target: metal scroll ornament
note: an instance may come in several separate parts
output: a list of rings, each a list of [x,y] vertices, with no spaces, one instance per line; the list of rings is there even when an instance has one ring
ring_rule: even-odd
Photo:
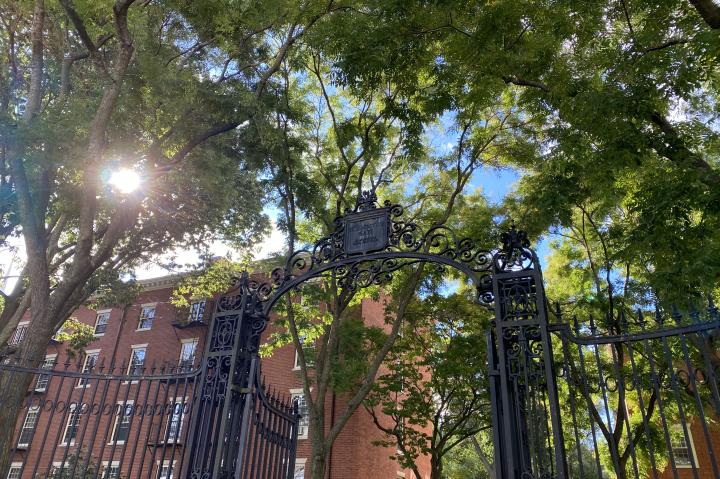
[[[394,272],[403,267],[419,263],[433,263],[441,269],[447,266],[455,268],[466,274],[478,288],[480,303],[490,307],[495,299],[492,290],[492,276],[493,272],[535,268],[536,258],[529,246],[526,234],[513,228],[502,236],[503,248],[498,250],[483,248],[470,238],[458,238],[453,230],[445,226],[435,226],[423,231],[415,222],[404,220],[404,207],[387,201],[380,205],[374,192],[363,192],[357,200],[355,207],[334,220],[334,231],[311,246],[296,251],[288,257],[284,265],[273,270],[267,283],[254,285],[266,315],[279,297],[310,278],[331,273],[340,286],[351,291],[391,281]]]

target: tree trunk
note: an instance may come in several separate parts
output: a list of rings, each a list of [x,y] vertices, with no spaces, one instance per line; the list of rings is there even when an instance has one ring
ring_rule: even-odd
[[[326,471],[328,451],[321,445],[317,445],[316,441],[313,441],[311,455],[311,459],[309,467],[309,479],[324,479]]]
[[[0,436],[0,477],[7,477],[9,468],[15,430],[21,406],[25,400],[26,394],[34,375],[30,373],[15,373],[3,370],[0,374],[0,425],[0,431],[4,431]],[[45,356],[46,348],[53,333],[32,326],[41,324],[43,318],[37,318],[34,313],[29,331],[21,345],[17,355],[21,365],[31,367],[38,367]]]
[[[443,466],[441,458],[435,455],[431,456],[431,464],[430,479],[442,479]]]

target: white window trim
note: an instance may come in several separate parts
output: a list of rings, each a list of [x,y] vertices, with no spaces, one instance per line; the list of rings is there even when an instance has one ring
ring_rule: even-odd
[[[135,344],[130,346],[131,354],[129,358],[128,365],[126,372],[126,376],[130,376],[130,372],[133,364],[132,362],[133,354],[134,349],[145,349],[145,355],[147,355],[148,342],[143,344]],[[139,380],[125,380],[122,384],[137,384]],[[143,367],[145,363],[145,356],[143,359]]]
[[[28,417],[31,412],[35,412],[37,413],[35,417],[35,423],[32,429],[34,430],[37,428],[40,410],[40,406],[31,406],[23,419],[23,421],[18,439],[19,440],[23,433],[25,429],[26,422]],[[23,443],[18,442],[18,447],[28,447],[31,442]]]
[[[397,471],[397,478],[405,478],[406,476],[406,474],[402,471]]]
[[[10,338],[11,342],[13,340],[19,328],[23,327],[28,328],[29,326],[30,321],[20,321],[15,328],[15,332],[14,330],[13,333]],[[17,343],[11,343],[11,345],[15,345],[19,344],[19,342]],[[26,335],[27,333],[27,329],[25,333]]]
[[[156,464],[158,469],[157,471],[157,475],[156,479],[160,479],[161,476],[162,468],[170,466],[170,477],[172,478],[177,466],[177,460],[163,460],[161,465],[160,460],[156,460]]]
[[[125,417],[125,412],[128,405],[134,406],[134,400],[128,400],[126,401],[118,401],[117,405],[119,406],[117,415],[114,422],[113,428],[108,445],[125,445],[126,441],[122,440],[115,441],[114,439],[116,432],[118,426],[123,417]],[[132,427],[132,416],[130,422],[130,427]]]
[[[102,461],[102,466],[103,468],[101,472],[101,477],[103,478],[108,477],[112,477],[106,475],[106,471],[108,467],[120,467],[120,461]],[[120,477],[119,472],[118,470],[118,477]]]
[[[95,349],[91,350],[86,350],[84,353],[83,365],[82,366],[81,373],[84,373],[87,365],[88,360],[90,356],[97,355],[96,366],[99,359],[99,354],[101,351],[101,349]],[[75,389],[88,387],[90,383],[88,382],[81,384],[81,380],[84,378],[78,378],[78,383],[77,381]]]
[[[105,335],[105,332],[100,333],[96,333],[95,330],[97,329],[99,316],[104,313],[108,313],[108,323],[106,323],[106,328],[109,323],[109,317],[112,311],[112,309],[104,309],[102,310],[97,310],[96,313],[96,320],[94,324],[94,331],[93,335],[96,337],[101,337]]]
[[[152,302],[154,303],[149,303],[141,304],[140,307],[140,315],[138,318],[137,327],[136,331],[148,331],[152,329],[152,326],[148,328],[140,328],[141,321],[144,308],[149,307],[154,307],[153,324],[155,320],[157,312],[157,302]]]
[[[202,299],[198,299],[190,302],[190,306],[187,321],[194,321],[201,322],[206,314],[206,310],[208,303],[207,299],[203,298]],[[198,317],[193,318],[192,312],[193,310],[192,305],[201,303],[204,303],[202,310],[202,314]]]
[[[302,466],[304,471],[306,465],[307,459],[308,458],[296,458],[295,463],[295,468],[299,467],[297,466]],[[293,471],[293,476],[294,478],[295,471]]]
[[[299,357],[297,348],[295,348],[294,361],[294,365],[292,369],[293,371],[297,371],[301,369],[299,362]]]
[[[69,443],[65,441],[69,427],[74,414],[74,411],[80,408],[80,411],[78,419],[78,429],[79,427],[79,423],[81,419],[82,415],[82,404],[76,403],[72,403],[68,405],[68,412],[67,419],[64,426],[62,436],[62,442],[58,445],[63,447],[75,445],[75,438],[71,439]],[[71,406],[74,406],[74,408],[70,409]],[[53,463],[53,467],[55,467],[55,463]],[[62,464],[61,462],[56,464]]]
[[[293,396],[302,395],[304,396],[304,389],[302,388],[290,388],[289,391],[292,399],[295,397]],[[308,424],[305,428],[306,429],[304,434],[302,434],[302,435],[298,433],[297,439],[299,440],[304,439],[308,439],[309,435],[309,421]],[[310,388],[310,392],[312,392],[313,388]]]
[[[199,337],[194,337],[196,338],[189,338],[183,339],[180,341],[181,345],[180,354],[178,360],[178,365],[180,365],[182,361],[183,357],[183,348],[185,344],[195,343],[195,346],[193,350],[193,361],[194,363],[197,353],[197,348],[199,344]]]
[[[185,405],[189,403],[190,398],[186,396],[187,397],[174,397],[168,399],[168,403],[173,404],[173,412],[176,404],[181,404],[182,406],[180,420],[180,425],[178,431],[177,437],[171,440],[168,437],[168,430],[172,419],[173,413],[168,415],[165,424],[162,441],[167,444],[172,444],[181,443],[182,431],[185,424]]]
[[[12,462],[8,470],[8,479],[10,476],[11,470],[14,469],[18,469],[21,471],[22,471],[23,463],[21,462]]]
[[[696,453],[696,448],[695,448],[693,436],[689,423],[686,427],[687,429],[687,434],[689,441],[688,446],[692,455],[692,462],[689,464],[676,464],[676,469],[692,469],[694,464],[696,469],[700,469],[700,465]],[[684,439],[684,432],[682,426],[677,429],[679,429],[682,436]],[[671,449],[675,449],[673,448],[671,442]],[[674,456],[674,451],[673,454],[673,459],[675,459]]]
[[[50,354],[46,355],[41,367],[42,369],[49,362],[47,361],[52,361],[53,365],[57,359],[58,354]],[[34,391],[39,392],[45,392],[47,389],[47,385],[46,383],[46,387],[40,388],[35,387]],[[39,374],[38,378],[41,376],[44,374]],[[48,377],[48,384],[50,379]],[[37,385],[37,380],[36,382],[36,387]]]

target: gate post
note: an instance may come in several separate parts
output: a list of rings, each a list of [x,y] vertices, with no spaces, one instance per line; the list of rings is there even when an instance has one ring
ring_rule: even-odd
[[[530,249],[526,234],[513,228],[502,236],[503,249],[495,255],[492,279],[495,313],[495,330],[490,333],[488,341],[493,425],[495,429],[495,453],[496,473],[498,478],[518,479],[530,477],[566,479],[568,476],[552,352],[551,340],[548,328],[546,303],[541,272],[536,254]]]
[[[251,399],[257,365],[255,359],[259,347],[260,335],[267,323],[256,286],[245,271],[233,290],[219,299],[212,317],[201,366],[202,370],[195,388],[193,403],[193,412],[185,460],[187,464],[183,468],[191,479],[227,479],[234,477],[237,466],[238,451],[242,448],[247,432],[247,422],[246,405]]]

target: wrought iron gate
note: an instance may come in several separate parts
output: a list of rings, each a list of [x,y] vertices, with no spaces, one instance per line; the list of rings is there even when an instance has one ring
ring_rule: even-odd
[[[720,316],[712,302],[702,311],[610,311],[600,319],[563,316],[558,308],[549,313],[539,263],[524,234],[513,229],[502,236],[502,247],[488,250],[440,225],[423,232],[415,223],[403,220],[403,207],[386,202],[381,208],[373,194],[363,194],[354,209],[335,221],[335,231],[309,248],[296,252],[264,282],[244,274],[229,292],[217,302],[200,367],[191,371],[166,369],[136,371],[129,365],[97,364],[89,371],[31,369],[18,364],[0,364],[0,375],[35,375],[20,416],[36,424],[46,415],[49,433],[36,438],[32,429],[18,427],[15,455],[20,464],[17,477],[73,477],[81,469],[85,478],[140,477],[208,479],[292,478],[298,425],[298,407],[286,399],[268,395],[262,382],[258,347],[272,307],[282,297],[306,281],[327,275],[348,291],[388,282],[397,269],[423,262],[453,268],[466,275],[477,288],[479,304],[495,312],[495,321],[487,336],[496,479],[692,478],[720,477],[720,387]]]

